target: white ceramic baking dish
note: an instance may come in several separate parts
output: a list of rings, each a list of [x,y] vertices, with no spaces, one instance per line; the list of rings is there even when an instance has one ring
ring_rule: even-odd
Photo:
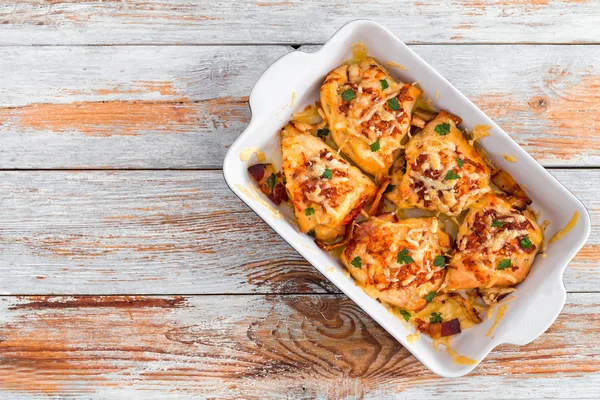
[[[379,303],[365,294],[344,271],[339,261],[317,247],[309,236],[299,232],[291,207],[284,206],[277,208],[259,192],[247,171],[247,166],[257,160],[242,161],[240,154],[247,148],[259,148],[266,154],[268,161],[280,166],[281,158],[279,130],[289,119],[292,114],[318,99],[319,89],[326,75],[345,60],[351,57],[351,43],[362,42],[366,44],[370,55],[383,62],[392,61],[406,68],[389,68],[390,73],[405,82],[419,82],[420,87],[432,98],[433,105],[462,117],[464,129],[471,130],[477,123],[492,126],[491,135],[480,142],[499,168],[507,170],[519,183],[523,184],[533,201],[533,208],[542,210],[540,221],[549,219],[548,238],[566,225],[576,211],[580,212],[578,223],[563,239],[548,245],[545,259],[538,256],[527,279],[517,287],[514,301],[507,303],[507,311],[491,337],[486,337],[494,318],[462,332],[453,339],[452,347],[459,354],[480,361],[496,346],[504,343],[523,345],[533,341],[554,323],[564,304],[566,293],[562,279],[564,269],[584,244],[590,232],[589,215],[581,202],[510,138],[505,132],[422,59],[385,28],[371,21],[359,20],[345,25],[320,49],[314,53],[295,51],[284,56],[268,68],[255,85],[249,99],[252,116],[249,125],[228,151],[223,167],[225,179],[232,191],[254,211],[309,262],[401,343],[431,371],[445,377],[459,377],[469,372],[476,366],[455,364],[442,345],[435,351],[430,339],[422,334],[420,340],[410,344],[405,338],[415,329],[406,326]],[[518,162],[511,163],[505,160],[500,153],[514,155]],[[435,94],[439,89],[439,98],[435,100]]]

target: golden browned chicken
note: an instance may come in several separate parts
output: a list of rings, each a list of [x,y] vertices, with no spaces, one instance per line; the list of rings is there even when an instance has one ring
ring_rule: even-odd
[[[286,179],[286,187],[292,201],[300,230],[322,241],[333,241],[339,236],[344,235],[346,226],[359,214],[362,207],[374,197],[377,188],[370,179],[357,168],[351,165],[320,139],[307,132],[302,132],[289,123],[282,130],[282,148],[283,162],[282,166]]]
[[[405,156],[405,169],[394,168],[392,180],[397,186],[386,197],[402,208],[409,206],[441,212],[454,217],[490,190],[490,170],[475,148],[470,145],[456,126],[460,119],[442,110],[437,117],[428,123],[422,131],[410,139],[406,147]]]
[[[411,310],[419,310],[426,306],[429,300],[425,297],[437,290],[442,284],[445,272],[446,255],[451,249],[451,238],[444,230],[437,218],[412,218],[399,221],[394,214],[384,214],[378,217],[374,217],[363,223],[356,229],[352,238],[341,255],[341,261],[353,277],[369,295],[396,306]]]
[[[459,228],[457,239],[457,248],[448,266],[446,290],[459,290],[475,288],[506,287],[514,285],[524,280],[528,273],[535,257],[539,251],[543,238],[543,234],[534,217],[527,211],[522,212],[512,207],[510,203],[502,197],[489,193],[470,207],[464,221]]]
[[[321,104],[334,140],[340,149],[345,154],[364,171],[379,179],[387,174],[400,149],[402,140],[410,129],[411,114],[415,102],[422,92],[415,86],[395,81],[379,63],[371,57],[362,60],[342,65],[329,74],[321,88]]]

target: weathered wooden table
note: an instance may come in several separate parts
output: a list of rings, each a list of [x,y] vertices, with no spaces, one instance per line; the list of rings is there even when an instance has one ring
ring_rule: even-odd
[[[600,7],[598,0],[468,1],[441,2],[385,0],[339,3],[297,0],[253,2],[162,0],[6,0],[0,4],[0,294],[0,399],[59,397],[108,398],[311,398],[550,397],[589,398],[599,396],[600,378],[600,196]],[[250,119],[246,98],[257,78],[270,63],[299,45],[318,46],[347,21],[366,16],[386,25],[493,118],[589,207],[593,223],[592,237],[564,274],[568,295],[566,307],[554,325],[541,337],[526,347],[500,346],[469,376],[451,381],[436,377],[323,278],[227,189],[220,170],[225,152]]]

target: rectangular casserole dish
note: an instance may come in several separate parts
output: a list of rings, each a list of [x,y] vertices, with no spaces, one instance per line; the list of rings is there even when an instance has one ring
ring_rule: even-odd
[[[345,60],[351,57],[351,44],[358,42],[364,43],[372,56],[384,64],[388,61],[400,64],[405,68],[387,68],[393,76],[405,82],[419,81],[419,85],[432,100],[434,106],[462,117],[462,128],[469,131],[478,124],[491,126],[490,136],[482,139],[480,144],[499,168],[508,171],[526,190],[533,202],[532,207],[541,211],[540,221],[548,220],[547,238],[567,225],[575,211],[579,212],[578,222],[563,239],[548,245],[545,258],[537,257],[526,280],[518,285],[514,301],[508,302],[505,316],[499,323],[491,337],[485,336],[494,322],[493,318],[462,332],[453,339],[452,348],[459,354],[481,362],[494,347],[504,343],[522,345],[531,342],[549,328],[560,312],[565,302],[566,294],[562,278],[566,266],[582,247],[590,234],[590,217],[581,202],[510,138],[505,132],[430,66],[385,28],[369,20],[358,20],[345,25],[316,53],[291,52],[272,64],[258,80],[249,98],[252,117],[248,126],[227,152],[223,167],[224,177],[231,190],[252,209],[301,255],[358,305],[434,373],[446,377],[457,377],[469,373],[476,365],[457,365],[442,346],[435,351],[429,338],[422,335],[420,340],[410,344],[405,338],[415,330],[404,324],[354,283],[338,260],[316,246],[311,238],[299,231],[291,207],[274,205],[257,188],[247,171],[249,164],[241,154],[248,153],[247,149],[256,148],[264,152],[268,162],[273,162],[278,169],[281,165],[280,128],[287,123],[293,113],[315,102],[319,96],[319,89],[326,75]],[[502,157],[501,153],[514,155],[518,162],[509,162]]]

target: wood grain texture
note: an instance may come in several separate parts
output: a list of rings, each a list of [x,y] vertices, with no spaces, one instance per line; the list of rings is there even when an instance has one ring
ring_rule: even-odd
[[[371,399],[448,397],[449,392],[458,398],[470,399],[496,397],[498,393],[515,398],[594,398],[600,383],[600,320],[596,317],[600,311],[600,294],[569,294],[564,310],[548,331],[532,343],[523,347],[500,345],[468,376],[450,380],[441,379],[431,373],[353,303],[341,295],[150,297],[29,297],[0,299],[0,388],[8,396],[77,396],[100,398],[149,398],[172,399],[197,397],[262,399],[281,398],[364,398]]]
[[[561,43],[598,41],[597,24],[600,14],[597,0],[510,0],[496,1],[490,0],[439,2],[416,0],[398,0],[354,1],[347,3],[311,0],[266,0],[226,1],[146,0],[110,1],[94,0],[5,0],[0,7],[0,44],[180,44],[247,43],[323,43],[341,26],[354,19],[368,18],[383,24],[402,39],[411,43],[509,42]]]
[[[0,168],[60,168],[69,169],[92,168],[220,168],[228,147],[245,128],[250,118],[247,97],[260,74],[274,61],[292,49],[286,46],[229,46],[193,47],[130,46],[118,47],[0,47],[0,64],[4,72],[0,77]],[[418,53],[495,120],[545,166],[600,166],[600,46],[411,46]]]
[[[198,294],[243,293],[319,293],[336,291],[331,285],[236,197],[226,186],[219,171],[100,171],[72,172],[48,171],[8,172],[0,172],[0,252],[2,256],[0,294]],[[555,170],[550,171],[583,201],[591,212],[593,228],[589,242],[567,269],[565,281],[568,291],[596,291],[600,284],[600,234],[600,202],[596,191],[600,184],[600,173],[596,170]]]

